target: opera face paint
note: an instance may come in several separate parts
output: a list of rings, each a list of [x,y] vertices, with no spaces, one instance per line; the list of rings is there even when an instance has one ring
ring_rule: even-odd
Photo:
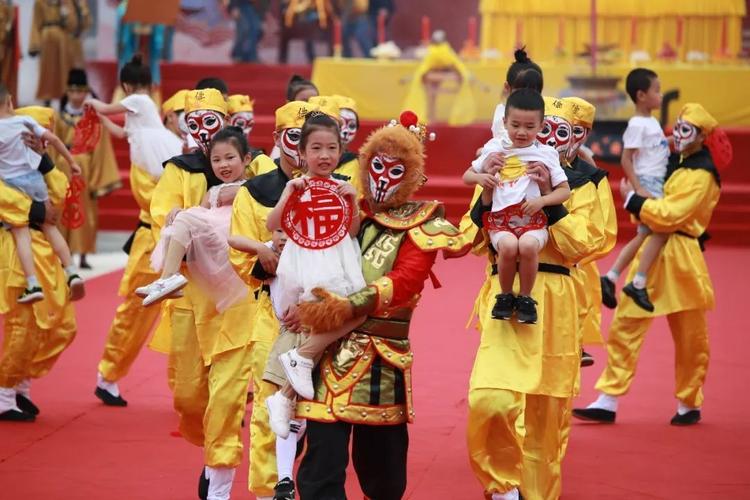
[[[340,133],[343,144],[345,146],[352,142],[355,137],[358,130],[358,118],[356,113],[349,109],[340,109],[340,116],[343,122]]]
[[[284,130],[281,132],[280,143],[280,148],[282,153],[291,158],[297,168],[302,168],[302,160],[299,151],[299,145],[301,137],[301,128],[289,128]]]
[[[224,126],[224,117],[218,112],[211,110],[196,110],[186,114],[186,123],[190,134],[201,147],[205,151],[207,151],[212,137],[217,132]]]
[[[249,138],[251,132],[254,125],[254,113],[250,111],[240,111],[230,116],[230,123],[231,125],[242,129],[245,136]]]
[[[581,125],[573,125],[572,130],[572,139],[567,155],[567,159],[570,161],[574,159],[577,153],[579,148],[584,144],[587,138],[590,130]]]
[[[698,139],[699,132],[698,128],[686,121],[678,119],[673,130],[673,134],[675,149],[680,153]]]
[[[572,128],[569,122],[558,116],[545,116],[542,129],[537,136],[537,140],[542,143],[553,147],[557,150],[559,154],[564,155],[570,146],[572,134]]]
[[[389,199],[399,188],[405,173],[405,167],[400,159],[391,157],[384,154],[376,154],[372,159],[370,163],[369,173],[371,194],[376,203],[383,203]]]

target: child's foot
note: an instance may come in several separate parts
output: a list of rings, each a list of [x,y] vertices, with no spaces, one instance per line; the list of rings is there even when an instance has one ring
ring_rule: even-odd
[[[536,306],[537,302],[529,296],[525,296],[519,295],[515,302],[515,307],[517,319],[519,323],[534,324],[537,322],[537,313]]]
[[[285,439],[289,436],[290,430],[290,422],[294,414],[295,402],[285,397],[281,392],[278,391],[267,398],[265,402],[268,411],[269,423],[272,430],[280,438]]]
[[[605,276],[601,276],[600,279],[602,295],[602,302],[607,308],[614,309],[617,305],[617,301],[615,293],[615,283]]]
[[[289,477],[285,477],[278,482],[274,488],[274,500],[295,500],[295,485],[293,480]]]
[[[83,298],[85,295],[84,280],[77,274],[72,274],[68,276],[68,281],[69,293],[71,301],[77,301]]]
[[[495,319],[508,320],[512,316],[515,303],[515,298],[512,293],[502,293],[496,295],[496,302],[492,310],[492,318]]]
[[[279,355],[279,360],[284,371],[287,379],[297,394],[304,399],[311,400],[314,396],[314,390],[312,378],[312,371],[314,367],[314,361],[299,355],[295,348],[290,350]]]
[[[184,276],[179,273],[165,278],[161,278],[148,286],[149,292],[143,301],[143,306],[148,306],[161,301],[169,297],[175,292],[182,289],[187,285],[188,281]]]
[[[654,312],[654,306],[651,302],[649,298],[647,290],[644,288],[636,288],[632,281],[623,288],[623,292],[628,296],[632,298],[636,305],[649,312]]]
[[[25,289],[23,293],[18,297],[17,302],[23,304],[27,304],[36,302],[40,301],[44,299],[44,295],[41,287],[37,286],[33,286]]]

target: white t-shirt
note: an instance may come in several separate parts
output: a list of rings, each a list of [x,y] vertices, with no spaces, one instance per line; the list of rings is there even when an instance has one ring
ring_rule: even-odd
[[[641,176],[665,177],[669,155],[669,145],[660,123],[653,117],[634,116],[629,120],[627,128],[623,136],[623,148],[628,149],[636,149],[633,162],[635,174]]]
[[[152,99],[147,94],[132,94],[119,101],[127,110],[125,121],[125,130],[130,133],[137,129],[150,128],[155,128],[159,129],[164,128],[158,109]]]
[[[25,145],[22,139],[22,132],[29,132],[28,124],[31,128],[31,132],[38,137],[42,136],[47,130],[29,116],[18,115],[0,119],[0,178],[7,179],[20,176],[38,168],[41,157],[34,151]]]
[[[505,104],[500,102],[496,107],[493,117],[491,128],[492,133],[494,138],[504,139],[508,138],[508,134],[504,124],[505,110]]]

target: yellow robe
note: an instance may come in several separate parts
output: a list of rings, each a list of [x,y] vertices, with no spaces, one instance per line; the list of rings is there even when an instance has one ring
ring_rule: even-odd
[[[48,0],[36,0],[34,4],[28,52],[40,55],[39,68],[39,82],[37,92],[37,99],[44,100],[60,99],[65,90],[69,71],[71,67],[71,63],[67,32],[71,21],[70,16],[63,16],[63,8],[70,13],[75,12],[73,9],[72,0],[62,0],[62,6]]]
[[[68,38],[67,43],[69,51],[70,63],[72,68],[84,68],[85,60],[83,52],[82,37],[82,33],[90,28],[92,23],[91,14],[86,0],[70,0],[70,5],[74,10],[70,13],[67,25],[67,32]]]

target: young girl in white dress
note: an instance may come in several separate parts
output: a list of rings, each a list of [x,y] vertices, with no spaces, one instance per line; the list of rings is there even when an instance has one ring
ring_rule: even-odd
[[[142,64],[141,55],[135,55],[130,62],[125,64],[119,74],[120,83],[126,96],[118,103],[108,104],[93,98],[86,99],[85,104],[93,107],[99,115],[101,122],[114,137],[127,138],[130,146],[130,157],[131,163],[144,170],[157,180],[163,171],[163,163],[173,157],[182,153],[182,141],[164,126],[157,108],[150,95],[152,81],[149,67]],[[125,128],[121,127],[112,122],[106,115],[112,115],[125,113]]]
[[[178,271],[184,257],[191,277],[213,300],[218,311],[222,312],[247,295],[248,290],[245,284],[236,274],[229,261],[227,240],[229,236],[232,210],[232,202],[219,205],[219,194],[225,190],[232,190],[235,195],[246,178],[246,166],[250,160],[249,147],[241,128],[228,127],[216,133],[212,141],[208,154],[213,172],[223,183],[212,187],[208,190],[199,206],[178,211],[168,218],[160,239],[151,256],[152,268],[161,272],[161,277],[153,283],[135,290],[137,295],[145,297],[142,305],[147,306],[176,295],[189,281]]]

